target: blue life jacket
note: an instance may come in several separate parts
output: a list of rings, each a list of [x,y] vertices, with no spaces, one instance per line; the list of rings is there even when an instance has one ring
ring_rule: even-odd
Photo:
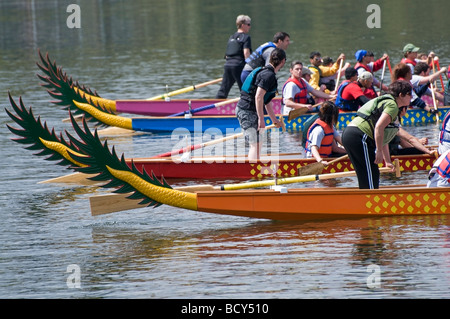
[[[344,89],[347,85],[351,83],[350,81],[345,82],[345,80],[338,89],[338,92],[335,104],[337,106],[341,109],[345,111],[357,111],[359,107],[359,105],[356,100],[347,100],[343,98],[342,97],[342,93]]]
[[[253,98],[256,92],[257,87],[255,83],[257,75],[263,70],[267,68],[263,66],[264,67],[258,67],[256,68],[248,75],[241,88],[241,90],[247,93],[253,97],[251,98]],[[276,90],[268,92],[264,95],[264,104],[268,104],[276,95]]]
[[[248,64],[254,69],[265,65],[265,60],[262,56],[263,53],[267,48],[274,47],[275,49],[276,45],[272,42],[267,42],[258,47],[245,61]]]

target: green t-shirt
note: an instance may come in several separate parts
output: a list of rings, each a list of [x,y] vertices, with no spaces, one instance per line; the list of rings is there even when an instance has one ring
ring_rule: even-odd
[[[380,107],[384,106],[383,113],[387,113],[391,119],[391,125],[395,122],[397,118],[399,113],[399,109],[394,99],[391,95],[384,95],[371,100],[362,106],[358,111],[358,112],[366,115],[370,115],[375,108],[375,106]],[[350,125],[357,127],[371,138],[374,139],[374,132],[375,122],[373,128],[370,120],[367,120],[359,116],[357,116],[351,121]],[[390,125],[387,126],[384,133],[385,135],[384,144],[390,143],[388,142],[393,139],[397,133],[399,127],[393,127]]]

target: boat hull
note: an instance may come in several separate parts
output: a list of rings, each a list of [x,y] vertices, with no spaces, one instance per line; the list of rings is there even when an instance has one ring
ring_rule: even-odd
[[[293,154],[286,158],[283,154],[276,158],[267,157],[256,163],[251,163],[243,158],[232,158],[215,157],[199,159],[193,158],[187,162],[182,162],[179,160],[172,160],[169,158],[161,159],[136,158],[132,161],[138,170],[142,171],[153,172],[157,178],[163,177],[167,179],[265,179],[274,177],[274,165],[276,164],[277,178],[297,176],[299,168],[316,162],[313,158],[299,158],[301,154]],[[399,159],[400,170],[403,172],[424,171],[430,171],[436,158],[433,156],[423,154],[421,155],[409,155],[393,156],[391,160]],[[322,173],[334,173],[354,170],[353,166],[349,160],[345,159],[325,167]],[[129,160],[129,166],[131,166],[131,161]]]
[[[227,101],[223,99],[172,99],[168,101],[160,100],[156,101],[144,100],[119,100],[115,102],[116,111],[120,113],[125,113],[149,116],[168,116],[201,108],[210,105]],[[195,113],[197,115],[205,116],[230,115],[234,115],[237,102],[232,102],[219,107],[215,107],[203,110]],[[274,113],[281,113],[281,98],[275,98],[273,102]]]
[[[450,214],[450,188],[429,188],[414,186],[416,187],[386,188],[374,190],[362,190],[354,188],[289,189],[286,194],[273,190],[258,190],[201,192],[197,193],[198,211],[237,216],[278,220],[313,220],[397,216],[413,215],[417,216],[446,215]]]

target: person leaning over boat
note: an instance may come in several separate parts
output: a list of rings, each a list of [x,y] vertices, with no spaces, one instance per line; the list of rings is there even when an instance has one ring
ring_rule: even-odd
[[[389,147],[389,143],[398,132],[398,127],[394,124],[403,111],[403,115],[410,103],[412,87],[410,83],[406,81],[397,81],[390,84],[388,88],[388,94],[373,99],[362,106],[359,110],[356,116],[344,130],[342,136],[342,141],[356,172],[360,189],[374,189],[379,188],[379,178],[380,174],[378,164],[385,162],[385,165],[395,170],[390,158]]]
[[[259,159],[261,144],[259,138],[259,133],[265,128],[264,111],[264,105],[273,123],[279,128],[281,125],[280,121],[277,119],[272,107],[273,104],[272,99],[275,97],[278,85],[277,81],[276,74],[284,65],[286,61],[286,54],[283,49],[275,48],[272,52],[270,58],[269,65],[265,66],[257,73],[255,77],[251,76],[248,79],[249,81],[254,78],[254,81],[247,92],[244,88],[248,82],[244,82],[240,98],[236,106],[236,114],[245,137],[248,141],[250,145],[248,155],[249,160],[254,160]]]
[[[227,99],[229,92],[236,81],[240,91],[242,86],[241,73],[245,64],[245,59],[249,57],[252,52],[251,38],[248,34],[251,27],[251,20],[249,16],[245,15],[239,15],[236,20],[237,32],[230,36],[227,45],[225,55],[226,62],[225,62],[223,75],[221,85],[216,95],[216,98],[221,99]]]
[[[440,155],[440,157],[436,160],[431,169],[428,176],[429,180],[426,187],[450,187],[450,149]]]
[[[282,93],[282,98],[283,114],[288,115],[291,110],[295,109],[306,108],[311,112],[314,106],[308,102],[308,93],[320,98],[328,99],[332,98],[332,96],[321,91],[316,90],[308,83],[302,77],[303,69],[303,65],[301,61],[296,60],[291,63],[290,68],[290,76],[283,86]]]
[[[326,67],[322,65],[323,59],[322,61],[321,53],[317,51],[310,52],[310,64],[308,67],[312,72],[311,79],[309,83],[313,88],[319,91],[322,91],[328,94],[332,92],[326,88],[326,85],[321,83],[321,79],[324,77],[332,76],[336,74],[339,70],[341,60],[345,60],[345,54],[341,53],[335,63],[330,67]]]
[[[290,37],[288,33],[284,32],[277,32],[274,36],[272,42],[267,42],[261,45],[247,58],[245,60],[246,63],[241,73],[241,80],[243,84],[249,74],[255,69],[269,64],[270,57],[271,53],[275,48],[279,48],[286,51],[290,43]]]
[[[351,111],[349,112],[357,111],[360,107],[372,99],[365,95],[364,94],[365,89],[371,87],[373,80],[373,75],[369,72],[365,71],[358,76],[356,81],[343,82],[338,89],[336,101],[336,105],[343,111]],[[349,76],[354,68],[348,68],[346,71],[346,78],[347,76],[347,70]]]
[[[345,149],[341,146],[342,142],[340,135],[335,128],[338,119],[339,111],[338,107],[332,101],[325,101],[319,111],[319,117],[310,127],[307,132],[305,148],[307,158],[308,157],[314,157],[317,161],[327,166],[328,162],[324,161],[323,158],[334,157],[347,153]]]

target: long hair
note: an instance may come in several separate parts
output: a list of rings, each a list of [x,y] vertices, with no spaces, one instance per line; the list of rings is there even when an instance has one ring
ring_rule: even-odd
[[[406,79],[409,74],[412,76],[411,68],[406,64],[404,63],[400,63],[396,65],[395,66],[393,70],[391,79],[393,83],[395,81],[396,81],[400,78]]]
[[[272,64],[275,69],[278,65],[280,65],[284,58],[285,60],[286,58],[286,54],[284,50],[279,48],[275,48],[271,53],[270,58],[270,64]]]

